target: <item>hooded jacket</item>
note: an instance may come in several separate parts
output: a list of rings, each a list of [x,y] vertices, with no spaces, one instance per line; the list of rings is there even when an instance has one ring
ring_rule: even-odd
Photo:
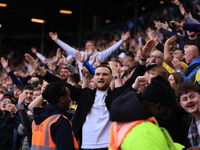
[[[51,129],[50,129],[53,142],[55,143],[58,150],[64,150],[62,149],[69,150],[74,150],[74,143],[72,133],[72,128],[68,120],[64,118],[61,116],[55,123],[51,125]],[[38,125],[41,123],[50,116],[57,114],[62,114],[66,116],[66,117],[70,116],[65,111],[58,106],[53,104],[48,104],[50,105],[47,105],[43,108],[33,108],[34,110],[34,117],[33,115],[36,124]]]

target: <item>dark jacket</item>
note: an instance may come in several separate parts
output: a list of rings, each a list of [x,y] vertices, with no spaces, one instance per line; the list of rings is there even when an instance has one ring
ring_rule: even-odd
[[[198,38],[194,40],[190,40],[188,36],[181,36],[177,35],[174,33],[162,28],[160,28],[160,32],[162,32],[164,36],[169,38],[170,37],[174,35],[176,35],[177,38],[176,43],[179,44],[179,49],[182,49],[183,51],[183,46],[185,42],[189,41],[193,41],[195,44],[199,49],[200,51],[200,39],[199,35]]]
[[[10,112],[7,112],[6,110],[5,115],[0,109],[0,149],[3,150],[11,150],[13,147],[13,138],[14,122],[14,118],[12,118]]]
[[[69,121],[68,120],[61,116],[55,123],[51,125],[51,134],[53,142],[56,144],[57,148],[57,150],[75,150],[74,145],[74,143],[72,133],[72,128]],[[68,114],[58,106],[53,104],[48,104],[50,105],[47,105],[43,108],[36,108],[38,107],[33,108],[34,110],[34,117],[33,115],[36,124],[38,125],[44,121],[44,120],[53,115],[58,114],[62,114],[68,117]]]
[[[79,88],[77,88],[67,83],[66,84],[70,91],[70,95],[71,99],[78,102],[78,106],[74,117],[72,121],[73,127],[74,132],[77,139],[80,139],[82,134],[82,127],[86,119],[87,114],[89,113],[92,106],[94,102],[95,97],[96,89],[92,90],[88,88],[83,89]],[[111,90],[109,88],[108,93],[105,99],[106,107],[107,105],[108,110],[110,110],[111,102],[117,97],[124,91],[131,86],[134,82],[137,76],[142,76],[144,73],[146,68],[145,66],[141,66],[138,62],[138,64],[133,74],[130,79],[128,79],[126,83],[122,86]],[[47,82],[58,81],[62,81],[61,79],[47,72],[45,76],[43,77]]]

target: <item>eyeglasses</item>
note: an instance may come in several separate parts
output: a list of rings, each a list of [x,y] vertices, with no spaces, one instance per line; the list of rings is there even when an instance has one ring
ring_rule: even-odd
[[[6,103],[4,104],[12,103],[9,101],[2,101],[0,102],[1,104]]]
[[[158,59],[164,59],[162,57],[158,56],[151,55],[148,57]]]

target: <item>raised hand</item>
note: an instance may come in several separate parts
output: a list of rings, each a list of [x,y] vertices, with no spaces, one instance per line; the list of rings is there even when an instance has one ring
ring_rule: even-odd
[[[183,67],[180,61],[181,60],[179,60],[176,58],[174,58],[172,62],[173,65],[176,71],[179,70],[181,70],[182,72],[183,68]]]
[[[119,66],[117,66],[113,63],[109,63],[109,65],[112,71],[112,75],[115,76],[119,76],[119,70],[120,70]]]
[[[90,64],[92,67],[93,65],[96,62],[97,65],[99,65],[99,63],[97,61],[99,59],[97,58],[98,54],[95,54],[95,55],[92,60]],[[98,63],[98,64],[97,63]]]
[[[33,69],[38,70],[39,70],[40,67],[38,59],[36,60],[29,54],[25,53],[25,58],[32,67]]]
[[[59,62],[58,61],[61,57],[62,53],[61,55],[61,50],[62,49],[58,48],[56,54],[55,62]]]
[[[149,82],[148,81],[147,77],[143,76],[138,76],[133,84],[132,83],[132,88],[136,90],[140,87],[145,85]]]
[[[181,4],[179,7],[179,8],[182,15],[186,17],[188,16],[188,14],[185,9]]]
[[[57,32],[55,32],[55,35],[53,32],[49,32],[49,35],[53,41],[56,41],[58,38]]]
[[[84,65],[81,70],[82,76],[86,78],[89,78],[89,71],[88,70]]]
[[[67,64],[67,60],[65,56],[63,55],[62,54],[63,64],[66,65]]]
[[[1,63],[4,69],[6,69],[8,66],[8,60],[4,60],[6,59],[3,57],[1,57]]]
[[[141,58],[144,59],[148,58],[151,51],[155,44],[155,41],[153,40],[149,40],[145,45],[142,49],[141,47]]]
[[[55,71],[56,69],[56,63],[54,62],[51,62],[47,63],[48,68],[52,71]]]
[[[31,49],[32,53],[36,54],[37,53],[37,49],[35,47],[31,47]]]
[[[178,0],[172,0],[171,3],[176,5],[179,6],[183,4]]]
[[[176,35],[174,35],[170,37],[166,42],[167,44],[171,45],[175,44],[175,43],[177,39]]]
[[[175,26],[179,27],[183,27],[183,23],[180,23],[176,21],[173,21],[175,25]]]
[[[168,29],[168,25],[167,22],[163,23],[159,21],[154,21],[155,27],[159,30],[161,28]]]
[[[82,63],[84,63],[85,59],[84,61],[85,55],[84,53],[83,55],[83,57],[79,51],[75,53],[75,57]]]
[[[10,76],[6,76],[5,78],[7,86],[8,85],[9,86],[13,86],[13,82],[11,77]]]
[[[17,112],[17,109],[15,105],[11,103],[7,103],[9,104],[6,104],[6,110],[10,112],[12,114]]]
[[[31,73],[30,71],[29,75],[32,76],[36,73],[38,72],[36,70],[32,68]]]
[[[125,34],[123,33],[122,32],[121,38],[123,42],[127,40],[130,36],[130,32],[128,30]]]
[[[155,30],[152,30],[149,26],[146,31],[147,34],[149,38],[154,40],[156,38],[155,35]]]
[[[18,106],[20,110],[23,110],[24,108],[23,104],[27,96],[26,93],[22,92],[19,96],[18,102]]]

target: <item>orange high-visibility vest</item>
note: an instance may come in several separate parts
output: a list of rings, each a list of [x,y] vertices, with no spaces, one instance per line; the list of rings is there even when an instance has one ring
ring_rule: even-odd
[[[57,121],[60,117],[61,116],[68,120],[68,118],[63,115],[59,114],[55,115],[53,115],[44,120],[41,124],[37,125],[36,125],[34,120],[32,123],[32,143],[31,150],[55,150],[57,149],[55,144],[52,139],[50,129],[51,125]],[[75,137],[73,131],[72,132],[74,144],[74,146],[77,150],[78,149],[78,145]],[[71,122],[69,121],[71,125],[72,126]]]
[[[146,120],[139,120],[131,122],[126,123],[120,122],[122,123],[118,122],[115,122],[111,125],[110,130],[110,134],[111,138],[109,144],[109,148],[112,150],[118,150],[120,147],[123,141],[126,136],[134,127],[142,122],[147,121],[149,121],[157,125],[158,125],[158,124],[154,117],[151,117]],[[116,137],[116,132],[120,133],[119,134],[118,137]],[[120,127],[120,129],[117,128]]]

